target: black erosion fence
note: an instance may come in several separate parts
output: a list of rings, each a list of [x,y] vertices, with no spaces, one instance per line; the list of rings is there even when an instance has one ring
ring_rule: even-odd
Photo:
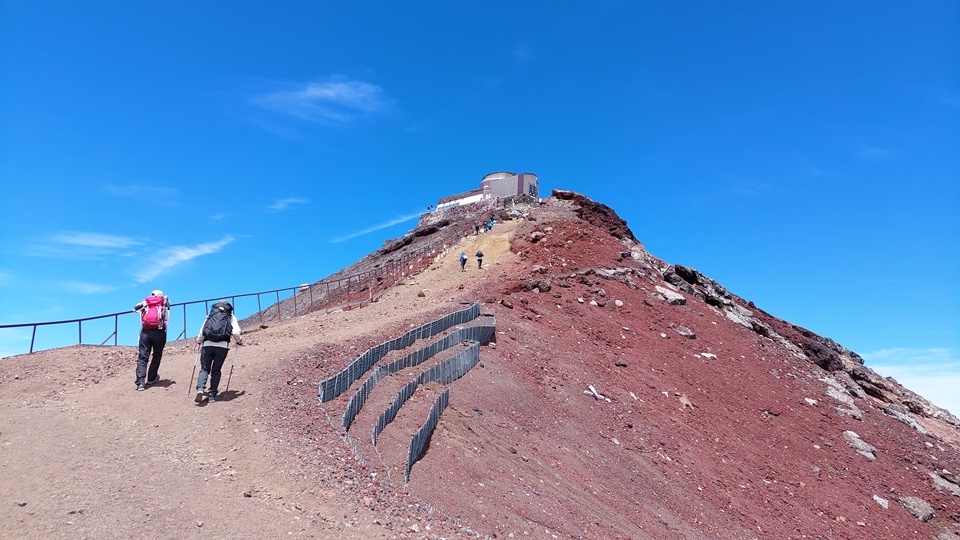
[[[480,345],[494,339],[496,320],[491,314],[481,315],[479,301],[466,308],[446,315],[407,332],[399,337],[371,347],[338,373],[320,382],[318,390],[318,400],[321,404],[339,397],[366,373],[374,369],[349,399],[342,417],[345,438],[359,461],[366,462],[349,435],[350,427],[376,386],[389,375],[417,366],[439,354],[461,345],[466,345],[451,357],[421,372],[397,392],[390,405],[381,412],[372,428],[371,441],[375,449],[380,434],[396,417],[400,409],[414,394],[419,386],[432,382],[446,385],[462,377],[479,362]],[[445,389],[436,399],[425,422],[412,437],[404,470],[404,482],[408,481],[412,465],[421,458],[438,420],[449,401],[449,389]],[[457,327],[441,338],[417,349],[390,363],[372,368],[391,352],[408,348],[418,340],[433,338],[453,327]]]
[[[449,389],[438,395],[425,423],[413,436],[408,451],[408,455],[404,470],[404,481],[409,482],[411,468],[415,462],[419,461],[423,456],[426,445],[432,435],[441,415],[449,403]]]
[[[475,319],[479,314],[479,301],[465,309],[452,313],[423,325],[407,332],[402,336],[375,346],[369,349],[356,358],[352,363],[335,375],[320,382],[319,387],[320,404],[334,399],[343,393],[375,364],[390,352],[408,347],[418,340],[432,337],[455,325],[464,323]]]

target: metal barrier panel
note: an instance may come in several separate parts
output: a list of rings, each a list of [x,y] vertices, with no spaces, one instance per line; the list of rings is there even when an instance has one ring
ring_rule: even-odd
[[[376,446],[379,435],[388,424],[393,421],[402,406],[415,392],[419,385],[419,381],[413,380],[402,388],[395,397],[391,405],[380,414],[377,421],[372,430],[372,444]]]
[[[422,333],[427,337],[431,337],[455,324],[453,321],[460,320],[460,317],[467,317],[471,320],[479,316],[479,301],[469,307],[439,319],[445,322],[442,326],[429,323],[408,332],[399,338],[381,344],[386,346],[380,349],[380,345],[372,347],[362,354],[346,368],[350,380],[346,387],[348,387],[388,353],[393,350],[405,348],[416,341]],[[340,396],[347,388],[340,388],[337,374],[321,381],[318,390],[320,404]]]
[[[424,447],[427,441],[432,434],[438,421],[440,416],[448,405],[449,401],[449,390],[446,390],[436,398],[433,406],[424,425],[416,432],[412,438],[408,452],[408,456],[404,471],[404,481],[409,483],[410,472],[412,465],[422,457]]]
[[[373,429],[372,439],[375,446],[379,435],[386,426],[394,420],[400,408],[413,394],[418,386],[430,382],[437,382],[441,384],[448,384],[460,378],[479,362],[479,343],[474,342],[471,346],[445,361],[433,366],[420,374],[417,378],[406,385],[397,393],[391,405],[381,413],[376,424]]]
[[[362,408],[373,389],[380,381],[388,375],[387,369],[380,367],[366,380],[358,391],[352,396],[344,413],[342,423],[344,429],[348,431],[352,423],[356,416]]]
[[[414,367],[439,353],[465,341],[473,341],[477,343],[455,356],[453,360],[457,358],[474,358],[474,362],[464,369],[445,367],[450,365],[450,360],[428,370],[429,375],[421,374],[418,378],[422,383],[436,381],[446,384],[461,377],[479,360],[478,343],[486,342],[492,337],[495,326],[484,325],[458,329],[438,341],[377,369],[363,384],[361,388],[351,398],[343,417],[342,424],[347,431],[376,385],[388,375],[409,367]],[[377,352],[379,345],[360,356],[365,356],[371,352]],[[490,321],[495,325],[495,320]]]

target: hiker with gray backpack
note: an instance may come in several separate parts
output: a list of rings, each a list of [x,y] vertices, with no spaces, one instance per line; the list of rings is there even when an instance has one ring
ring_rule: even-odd
[[[221,369],[229,351],[231,337],[235,339],[238,346],[242,346],[241,331],[238,321],[233,312],[233,306],[225,300],[221,300],[213,305],[210,312],[206,318],[196,339],[196,344],[202,348],[199,356],[201,368],[197,381],[195,401],[200,404],[203,400],[205,387],[209,376],[210,387],[207,396],[208,403],[216,402],[218,394],[218,388],[221,377]]]

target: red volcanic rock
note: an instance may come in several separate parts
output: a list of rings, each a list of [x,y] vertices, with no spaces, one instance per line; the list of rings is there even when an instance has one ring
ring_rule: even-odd
[[[4,438],[4,487],[0,492],[0,536],[57,538],[154,536],[179,539],[202,529],[208,537],[390,539],[398,538],[771,539],[956,539],[960,533],[960,420],[904,387],[869,370],[855,351],[769,314],[695,269],[662,261],[649,253],[612,209],[573,192],[556,192],[518,220],[486,205],[422,219],[422,226],[331,276],[348,294],[335,302],[323,295],[338,289],[318,283],[244,321],[245,346],[232,353],[230,392],[212,405],[195,403],[185,390],[197,357],[192,345],[167,344],[160,383],[141,393],[132,389],[133,348],[78,347],[7,359],[0,363],[0,431]],[[473,346],[467,340],[413,367],[382,376],[345,432],[344,413],[371,370],[336,398],[318,405],[318,382],[341,372],[366,351],[480,301],[480,320],[496,324],[489,346],[478,347],[480,362],[455,381],[408,385],[422,372]],[[404,482],[411,440],[443,397],[450,399]],[[385,354],[374,369],[479,323],[474,319]],[[460,272],[457,256],[483,249],[485,269]],[[473,235],[473,222],[494,212],[504,220],[482,235]],[[372,433],[397,401],[404,403],[373,443]]]
[[[405,487],[416,502],[486,537],[633,538],[899,538],[956,533],[959,499],[932,479],[938,469],[959,470],[957,420],[945,411],[910,405],[920,396],[880,385],[856,354],[829,340],[769,315],[694,269],[665,263],[647,252],[613,210],[575,193],[561,192],[548,199],[524,221],[496,228],[486,237],[464,238],[467,252],[482,241],[495,273],[456,281],[446,288],[461,303],[496,297],[497,348],[481,350],[483,365],[448,385],[450,402],[406,485],[397,477],[406,457],[402,450],[427,413],[413,405],[385,429],[376,448],[356,443],[365,459],[379,454],[381,474],[396,489]],[[385,328],[365,337],[371,345],[400,335]],[[393,394],[386,389],[363,408],[389,405]],[[342,412],[347,396],[323,406],[334,419]],[[502,235],[509,248],[490,257],[493,235]],[[366,425],[359,421],[349,432],[362,439]],[[874,498],[910,502],[883,507]],[[343,365],[330,365],[317,376],[327,377]],[[417,403],[432,403],[431,389]],[[406,326],[429,322],[414,316]],[[884,411],[896,404],[897,416]],[[939,510],[929,515],[923,504]]]

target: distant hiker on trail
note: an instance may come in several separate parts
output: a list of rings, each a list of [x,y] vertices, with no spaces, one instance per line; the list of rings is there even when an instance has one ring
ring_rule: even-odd
[[[493,217],[492,216],[488,222],[487,227],[488,230],[492,230],[494,223]]]
[[[479,235],[480,233],[480,224],[479,220],[475,220],[475,224],[474,222],[475,228],[475,235]]]
[[[476,257],[478,265],[478,269],[482,268],[482,262],[483,256],[484,256],[482,251],[478,250],[476,253]]]
[[[218,393],[218,387],[221,377],[221,369],[229,351],[231,337],[235,338],[238,346],[242,346],[241,331],[238,321],[233,312],[233,306],[224,299],[214,304],[204,322],[196,339],[196,343],[201,347],[200,360],[201,368],[197,381],[195,402],[199,403],[203,401],[203,396],[208,376],[210,380],[210,385],[208,395],[208,402],[212,403],[216,401]]]
[[[148,297],[134,306],[133,311],[139,312],[141,320],[141,331],[139,337],[139,347],[136,370],[136,378],[135,383],[138,391],[144,391],[147,384],[153,384],[159,380],[158,370],[161,362],[163,351],[166,341],[166,330],[169,320],[169,298],[164,296],[162,290],[153,290]],[[152,351],[152,360],[149,359]],[[148,359],[150,362],[148,371]]]
[[[461,272],[465,272],[465,266],[467,261],[467,257],[465,253],[466,252],[461,252],[459,259],[460,264]]]

